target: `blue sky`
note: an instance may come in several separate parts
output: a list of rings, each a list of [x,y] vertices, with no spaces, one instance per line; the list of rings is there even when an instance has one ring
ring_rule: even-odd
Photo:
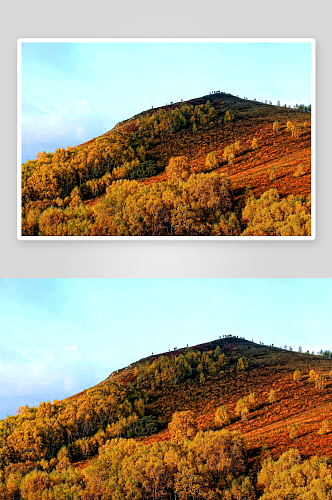
[[[64,398],[105,379],[113,371],[150,354],[164,352],[174,348],[206,342],[225,334],[232,334],[278,346],[290,345],[297,350],[300,344],[305,350],[331,349],[332,301],[332,279],[0,279],[0,418],[5,418],[7,414],[14,414],[20,405],[36,405],[41,402]]]
[[[22,128],[22,162],[33,159],[39,151],[52,152],[58,148],[78,145],[111,129],[118,122],[151,107],[202,96],[214,90],[220,90],[251,99],[270,100],[275,104],[279,99],[282,104],[311,104],[311,43],[169,43],[120,43],[104,43],[24,42],[22,46],[21,80],[22,90],[21,124]]]

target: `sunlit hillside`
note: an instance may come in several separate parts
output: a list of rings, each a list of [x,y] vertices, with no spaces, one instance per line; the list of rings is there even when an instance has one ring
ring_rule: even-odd
[[[120,123],[107,133],[74,148],[56,150],[54,154],[45,152],[38,154],[36,160],[22,164],[22,235],[29,236],[275,236],[309,236],[311,232],[311,108],[301,105],[294,109],[244,99],[228,94],[218,92],[199,98],[148,110]]]
[[[17,414],[0,421],[0,494],[3,499],[103,499],[212,498],[235,499],[331,498],[331,463],[329,458],[331,450],[331,424],[332,360],[330,351],[315,354],[292,351],[290,347],[264,346],[242,338],[228,336],[200,345],[173,349],[161,354],[153,354],[113,373],[98,385],[64,400],[41,404],[37,407],[19,407]]]

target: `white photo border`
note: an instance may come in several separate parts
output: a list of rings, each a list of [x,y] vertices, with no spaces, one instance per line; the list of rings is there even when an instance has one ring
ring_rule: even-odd
[[[316,239],[316,40],[312,38],[18,38],[17,43],[17,239],[21,241],[70,240],[98,241],[103,240],[128,240],[132,241],[143,240],[161,240],[165,241],[184,240],[209,241],[226,240],[246,240],[266,240],[291,241],[298,240],[307,241]],[[311,43],[311,49],[311,208],[311,236],[305,236],[22,236],[21,231],[22,220],[21,213],[21,165],[22,143],[21,110],[22,97],[21,92],[22,43]]]

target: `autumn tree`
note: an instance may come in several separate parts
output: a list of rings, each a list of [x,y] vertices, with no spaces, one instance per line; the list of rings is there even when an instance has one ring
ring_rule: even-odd
[[[246,357],[244,356],[242,357],[240,357],[237,362],[236,370],[239,372],[245,371],[248,368],[249,364],[249,363]]]
[[[245,421],[247,421],[249,413],[249,411],[248,407],[244,406],[241,411],[241,419]]]
[[[235,156],[235,154],[231,146],[229,145],[227,146],[226,146],[224,150],[223,155],[224,160],[228,162],[231,165],[233,165],[234,160]]]
[[[294,173],[294,177],[298,177],[303,176],[306,172],[306,170],[303,164],[301,163],[295,168]]]
[[[241,227],[239,219],[235,213],[229,213],[227,214],[223,214],[220,216],[220,220],[215,223],[212,230],[211,235],[220,236],[239,236],[241,233]]]
[[[295,138],[299,138],[301,130],[300,126],[296,125],[294,127],[293,125],[292,132],[292,136]]]
[[[233,110],[229,109],[231,110],[227,110],[225,114],[224,119],[225,123],[230,122],[234,120],[234,114]]]
[[[249,404],[247,400],[244,399],[246,398],[241,398],[241,399],[237,401],[235,411],[236,415],[244,419],[247,419],[247,415],[249,414]]]
[[[274,389],[271,389],[269,393],[268,400],[270,404],[272,404],[276,402],[276,395]]]
[[[190,206],[197,206],[202,213],[206,216],[211,216],[214,211],[219,211],[222,213],[229,211],[232,207],[232,189],[230,179],[226,174],[215,172],[211,172],[206,174],[201,173],[196,175],[191,175],[184,187],[182,200],[186,199]]]
[[[277,172],[275,166],[271,166],[273,167],[270,167],[269,172],[269,177],[270,181],[274,181],[277,177]]]
[[[275,122],[274,120],[273,126],[273,130],[276,132],[278,132],[280,127],[279,121],[277,119]]]
[[[289,120],[288,122],[287,120],[286,128],[289,132],[293,132],[292,131],[294,127],[293,123]]]
[[[168,165],[165,170],[166,173],[169,180],[174,183],[188,179],[191,170],[188,158],[185,156],[179,156],[177,157],[171,157]]]
[[[296,423],[294,422],[290,425],[289,430],[289,437],[292,441],[293,440],[298,436],[298,428]]]
[[[238,140],[236,140],[233,144],[232,146],[235,153],[239,153],[241,150],[241,142]]]
[[[6,500],[16,500],[20,499],[20,485],[22,478],[22,473],[19,471],[14,471],[9,473],[8,478],[6,482],[6,496],[2,497]]]
[[[255,393],[250,393],[250,394],[244,397],[237,401],[236,405],[235,412],[237,416],[240,416],[246,420],[250,409],[254,409],[257,405],[257,401]]]
[[[237,432],[217,431],[199,432],[192,441],[185,440],[175,443],[171,441],[160,442],[144,445],[131,440],[113,440],[105,444],[100,451],[99,456],[84,469],[86,488],[84,495],[84,500],[95,498],[113,499],[117,498],[161,500],[167,498],[176,498],[183,500],[195,498],[216,499],[221,493],[226,499],[239,500],[243,498],[250,500],[255,499],[253,486],[249,478],[244,476],[247,461],[243,439]],[[226,476],[228,481],[219,481]]]
[[[316,374],[317,375],[314,369],[311,369],[309,373],[309,377],[310,381],[315,382],[316,378]]]
[[[279,195],[276,189],[270,189],[257,200],[254,196],[250,196],[242,213],[242,221],[248,225],[242,234],[245,236],[263,235],[267,236],[271,235],[290,236],[311,235],[311,209],[310,198],[296,197],[292,195],[287,198],[280,200]]]
[[[40,210],[38,207],[30,209],[29,211],[25,222],[25,226],[26,227],[22,228],[22,232],[24,235],[31,236],[38,235],[39,225],[38,221],[39,223]]]
[[[205,163],[206,170],[214,170],[219,167],[219,163],[216,152],[212,151],[207,155]]]
[[[82,203],[82,200],[80,195],[80,191],[78,187],[76,186],[72,191],[70,195],[71,200],[69,206],[72,208],[74,208],[78,206]]]
[[[254,149],[258,149],[258,142],[257,138],[254,137],[252,140],[251,149],[256,150]]]
[[[227,160],[229,164],[232,166],[236,155],[241,149],[241,144],[238,140],[233,143],[225,147],[223,154],[223,157],[226,162]]]
[[[231,421],[231,419],[226,406],[222,405],[216,410],[215,417],[215,424],[217,428],[220,428],[228,425]]]
[[[315,381],[315,387],[320,390],[323,390],[325,387],[327,383],[327,377],[321,374],[316,374]]]
[[[282,454],[278,460],[274,461],[270,458],[264,460],[262,468],[258,475],[258,486],[264,490],[259,500],[274,500],[272,499],[284,500],[293,498],[304,499],[325,499],[329,498],[331,490],[331,476],[332,470],[328,459],[314,456],[308,460],[302,461],[301,457],[297,449],[293,448]]]
[[[294,373],[293,376],[293,378],[295,382],[299,382],[301,379],[301,374],[300,369],[297,368]]]
[[[318,431],[318,434],[322,436],[327,434],[331,431],[329,423],[327,419],[323,420],[320,427]]]
[[[255,393],[250,393],[249,395],[245,397],[245,400],[248,401],[249,407],[250,409],[254,409],[257,405],[257,399]]]
[[[60,450],[57,456],[57,460],[58,462],[56,467],[57,471],[65,471],[70,465],[70,456],[68,451],[66,447],[64,445]]]
[[[197,430],[197,423],[195,415],[192,411],[188,410],[188,411],[175,412],[172,417],[172,421],[168,424],[168,428],[172,439],[176,441],[180,441],[186,439],[193,439],[196,434]]]

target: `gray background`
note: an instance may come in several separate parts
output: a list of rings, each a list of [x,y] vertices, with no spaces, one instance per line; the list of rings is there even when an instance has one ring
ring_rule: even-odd
[[[11,0],[2,2],[1,57],[1,194],[0,199],[1,235],[0,276],[5,277],[120,277],[124,278],[169,277],[332,277],[331,254],[331,222],[330,207],[332,171],[329,155],[331,140],[331,123],[329,119],[331,104],[331,13],[330,2],[324,0],[252,1],[176,1],[168,0],[119,1],[45,0],[39,1]],[[317,172],[316,177],[317,211],[316,240],[312,241],[69,241],[19,241],[16,237],[16,219],[17,215],[16,186],[16,40],[25,37],[60,37],[81,38],[142,37],[308,37],[316,39],[317,85]]]

